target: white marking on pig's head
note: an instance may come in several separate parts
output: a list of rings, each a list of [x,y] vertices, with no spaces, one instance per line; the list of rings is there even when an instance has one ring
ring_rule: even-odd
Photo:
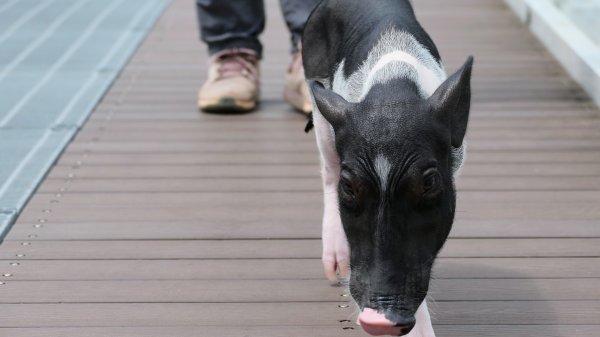
[[[378,154],[374,161],[374,167],[380,181],[380,185],[381,191],[385,191],[387,187],[391,169],[391,164],[387,158],[382,154]]]

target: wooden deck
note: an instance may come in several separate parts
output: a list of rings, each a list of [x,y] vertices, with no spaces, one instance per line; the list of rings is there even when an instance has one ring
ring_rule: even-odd
[[[197,113],[195,94],[206,73],[205,47],[198,42],[192,0],[175,0],[168,9],[84,127],[39,188],[0,248],[0,336],[5,337],[212,337],[216,336],[297,337],[364,336],[352,322],[353,309],[344,307],[343,289],[329,286],[321,272],[319,235],[322,205],[314,134],[303,134],[304,118],[292,112],[280,99],[289,40],[275,0],[269,0],[262,102],[260,111],[243,116],[217,116]],[[600,333],[600,113],[500,0],[414,0],[419,17],[439,46],[449,72],[457,68],[468,54],[475,54],[474,99],[469,135],[469,157],[460,182],[456,224],[436,267],[432,288],[434,323],[438,336],[597,337]]]

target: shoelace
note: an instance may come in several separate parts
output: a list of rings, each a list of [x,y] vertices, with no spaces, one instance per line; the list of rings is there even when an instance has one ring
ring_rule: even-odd
[[[239,76],[247,77],[253,79],[257,78],[257,58],[254,53],[240,49],[233,49],[231,50],[224,51],[217,55],[215,55],[216,61],[219,65],[218,71],[220,79]]]

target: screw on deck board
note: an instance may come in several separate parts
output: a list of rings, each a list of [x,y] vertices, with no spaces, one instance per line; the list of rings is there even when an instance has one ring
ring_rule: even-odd
[[[10,277],[14,276],[10,273],[5,273],[1,275],[4,277]]]
[[[32,234],[28,235],[28,238],[35,238],[38,236],[35,234]]]
[[[24,246],[28,246],[32,243],[28,242],[22,242],[21,245]]]
[[[348,305],[338,305],[339,308],[347,308],[350,306]]]
[[[16,257],[20,257],[19,258],[27,256],[24,254],[16,254]]]
[[[17,262],[12,262],[11,261],[10,266],[18,266],[21,264]]]
[[[32,227],[37,228],[41,228],[44,226],[40,224],[36,224]]]

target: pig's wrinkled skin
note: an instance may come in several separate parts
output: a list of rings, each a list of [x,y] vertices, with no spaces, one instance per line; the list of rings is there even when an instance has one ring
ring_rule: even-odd
[[[425,297],[433,261],[447,237],[454,217],[455,199],[453,177],[460,171],[466,146],[463,141],[467,125],[470,101],[471,58],[448,79],[434,44],[416,21],[411,5],[405,0],[382,0],[378,2],[367,2],[363,0],[324,0],[308,21],[304,35],[303,59],[313,104],[313,120],[321,161],[324,200],[322,261],[326,277],[334,283],[340,278],[350,279],[350,292],[362,311],[357,320],[366,332],[375,335],[405,335],[411,337],[435,337]]]

